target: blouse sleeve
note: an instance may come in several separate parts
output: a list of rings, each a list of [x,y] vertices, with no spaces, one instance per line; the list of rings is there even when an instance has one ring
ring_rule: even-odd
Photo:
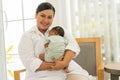
[[[67,29],[64,29],[65,33],[65,37],[68,41],[68,46],[67,44],[66,49],[69,49],[76,53],[75,56],[75,57],[79,54],[80,50],[80,48],[74,37],[73,38],[72,34],[68,33],[69,32],[65,30]]]
[[[19,44],[18,49],[19,55],[21,60],[23,64],[26,68],[28,70],[35,72],[37,68],[41,65],[42,61],[43,60],[41,60],[35,56],[34,45],[31,37],[30,34],[26,33],[22,36],[22,37]]]

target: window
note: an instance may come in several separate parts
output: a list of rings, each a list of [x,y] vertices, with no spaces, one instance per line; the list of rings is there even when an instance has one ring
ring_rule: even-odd
[[[36,8],[40,3],[46,1],[44,0],[35,0],[37,1],[30,0],[32,1],[28,0],[3,0],[2,5],[3,3],[3,11],[4,25],[4,29],[5,43],[6,57],[7,75],[9,76],[7,76],[9,80],[13,80],[13,72],[16,68],[16,70],[24,67],[19,59],[17,48],[18,48],[18,44],[20,40],[21,36],[23,32],[29,29],[34,25],[35,25],[35,21],[34,16],[35,18],[35,12]]]

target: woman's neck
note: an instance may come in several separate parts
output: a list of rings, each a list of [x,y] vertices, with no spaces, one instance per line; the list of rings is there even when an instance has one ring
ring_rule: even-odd
[[[44,35],[47,30],[43,30],[39,29],[40,32]]]

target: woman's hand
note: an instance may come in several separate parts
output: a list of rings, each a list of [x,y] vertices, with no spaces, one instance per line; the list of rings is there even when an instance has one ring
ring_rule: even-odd
[[[50,67],[55,65],[55,63],[45,62],[44,62],[44,60],[40,66],[36,71],[49,70],[53,69]]]
[[[64,64],[64,61],[57,60],[59,61],[55,61],[55,65],[51,66],[52,69],[50,70],[58,70],[63,69],[67,66],[65,62]]]

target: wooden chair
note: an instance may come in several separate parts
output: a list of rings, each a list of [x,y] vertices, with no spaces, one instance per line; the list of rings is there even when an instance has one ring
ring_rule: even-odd
[[[23,69],[19,70],[15,70],[14,73],[14,80],[21,80],[20,77],[20,75],[21,73],[26,71],[26,69]]]
[[[90,75],[98,77],[97,78],[97,80],[104,80],[104,69],[102,60],[101,56],[102,58],[101,51],[101,45],[100,38],[78,38],[76,39],[79,45],[81,50],[80,53],[74,60],[79,64],[85,69],[89,72]]]
[[[104,70],[103,72],[104,68],[103,70],[103,65],[101,57],[101,49],[100,42],[100,38],[76,38],[77,41],[79,45],[81,50],[80,53],[74,60],[79,64],[85,69],[88,71],[90,75],[97,76],[97,80],[104,80]],[[14,71],[14,80],[20,80],[20,73],[27,71],[24,69],[21,70],[18,70]]]

